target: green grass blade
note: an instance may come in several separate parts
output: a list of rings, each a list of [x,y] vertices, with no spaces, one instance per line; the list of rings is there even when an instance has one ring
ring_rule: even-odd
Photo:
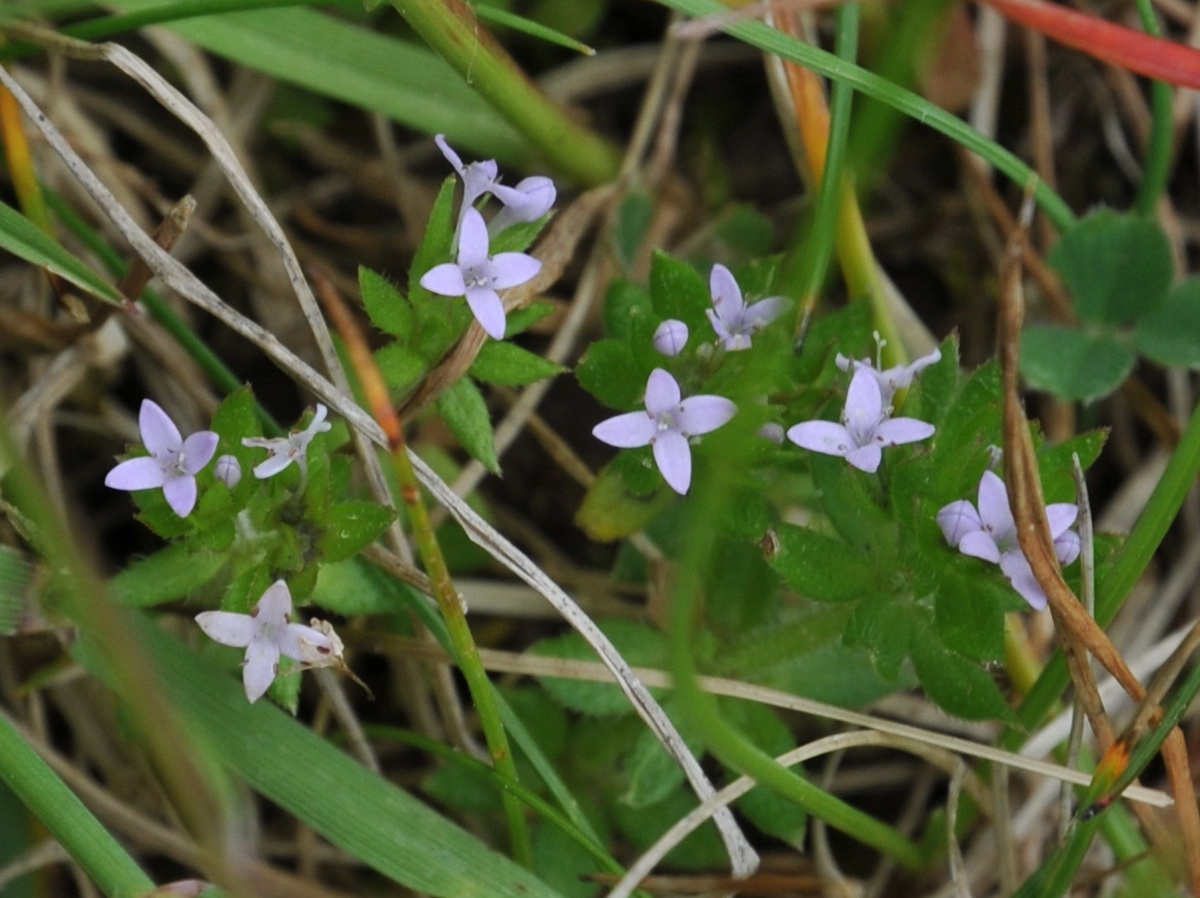
[[[113,898],[125,898],[144,894],[155,886],[135,862],[73,793],[19,734],[6,716],[0,714],[0,777],[47,829],[104,894]]]
[[[1031,182],[1035,183],[1034,198],[1058,230],[1065,230],[1073,224],[1075,216],[1066,203],[1019,158],[941,108],[877,75],[756,21],[730,21],[721,28],[746,43],[794,62],[833,80],[846,82],[863,94],[875,98],[923,124],[933,128],[978,155],[1023,188]],[[717,0],[657,0],[664,5],[694,17],[717,16],[727,13],[729,9]]]
[[[89,267],[58,244],[31,221],[11,206],[0,201],[0,249],[4,249],[34,265],[53,272],[85,292],[107,303],[119,305],[123,302],[115,288],[104,280]]]
[[[558,893],[524,869],[488,847],[404,791],[373,774],[266,700],[248,705],[240,684],[234,678],[215,670],[143,617],[134,619],[135,628],[167,695],[203,739],[221,747],[223,762],[259,792],[380,873],[413,890],[442,898],[559,898]],[[76,648],[80,662],[103,678],[107,663],[85,640]]]
[[[443,133],[455,148],[493,156],[510,163],[520,163],[531,155],[528,144],[461,80],[451,67],[429,50],[411,43],[379,34],[310,9],[292,8],[248,11],[175,22],[168,27],[194,43],[218,55],[322,95],[387,116],[397,122],[430,134]],[[161,6],[163,0],[121,0],[113,5],[129,13]]]

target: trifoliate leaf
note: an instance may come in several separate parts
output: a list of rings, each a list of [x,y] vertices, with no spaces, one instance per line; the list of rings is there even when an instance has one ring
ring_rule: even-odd
[[[1171,290],[1165,302],[1155,310],[1139,320],[1135,334],[1135,342],[1140,352],[1162,364],[1200,369],[1200,278],[1189,278]]]
[[[1136,356],[1128,342],[1115,332],[1086,332],[1058,325],[1033,325],[1025,329],[1021,342],[1020,371],[1033,387],[1044,390],[1066,400],[1092,401],[1107,395],[1119,387],[1132,369]]]

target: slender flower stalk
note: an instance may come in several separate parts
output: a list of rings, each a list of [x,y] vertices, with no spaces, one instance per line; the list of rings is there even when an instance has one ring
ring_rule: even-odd
[[[360,379],[367,404],[386,436],[400,492],[432,590],[446,624],[455,658],[466,680],[497,773],[515,783],[520,781],[491,683],[483,666],[466,617],[465,605],[454,585],[423,500],[419,481],[409,458],[401,423],[392,404],[386,384],[362,333],[333,286],[324,276],[313,278],[317,292],[343,338],[352,363]],[[532,865],[532,848],[523,803],[506,789],[502,793],[514,858],[526,867]]]

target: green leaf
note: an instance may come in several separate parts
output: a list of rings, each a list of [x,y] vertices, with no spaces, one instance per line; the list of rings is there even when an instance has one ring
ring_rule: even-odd
[[[485,401],[478,388],[468,378],[461,378],[435,400],[438,411],[468,454],[479,461],[492,473],[500,474],[498,455],[495,448],[493,431]]]
[[[626,772],[629,778],[629,787],[620,800],[632,808],[642,808],[664,800],[683,783],[685,775],[681,766],[669,755],[653,731],[645,727],[637,736],[626,763]],[[703,746],[697,739],[684,739],[693,754],[702,754]]]
[[[914,614],[910,603],[901,601],[892,595],[878,595],[868,597],[856,605],[845,635],[847,646],[863,646],[868,652],[872,667],[886,682],[895,683],[900,674],[901,666],[909,655],[910,645],[915,633],[928,624],[919,616]]]
[[[653,201],[649,195],[643,192],[632,192],[627,195],[618,208],[613,233],[613,240],[618,258],[626,271],[632,269],[636,263],[638,253],[652,220],[653,212]]]
[[[737,806],[759,829],[794,846],[804,837],[808,816],[799,806],[768,789],[759,786],[737,800]],[[796,746],[789,730],[774,711],[766,706],[751,702],[722,700],[721,706],[729,723],[764,752],[774,757],[784,754]],[[792,766],[793,771],[803,776],[800,766]]]
[[[605,333],[616,340],[631,343],[641,338],[643,334],[652,335],[660,320],[652,306],[648,289],[631,281],[618,279],[611,284],[606,294],[603,310]],[[646,322],[641,328],[637,327],[638,322]]]
[[[401,614],[416,603],[428,601],[413,588],[388,575],[360,558],[350,558],[341,562],[325,563],[320,565],[314,590],[310,598],[312,603],[330,611],[346,616],[378,614],[393,615]]]
[[[389,388],[401,394],[409,392],[429,369],[429,363],[414,348],[398,340],[379,349],[375,354],[375,360]]]
[[[964,656],[946,648],[930,633],[918,628],[913,634],[912,653],[915,670],[922,686],[929,697],[941,708],[952,715],[969,720],[1011,720],[1013,715],[991,676],[975,663]]]
[[[620,716],[633,713],[628,699],[617,685],[610,683],[596,683],[541,676],[539,681],[549,694],[567,708],[594,716]],[[665,638],[661,632],[641,623],[617,619],[598,622],[598,626],[630,665],[637,667],[663,668],[667,666],[667,652]],[[573,632],[536,643],[529,651],[536,656],[591,661],[597,660],[594,651],[579,634]],[[659,695],[660,690],[650,690],[654,694]]]
[[[414,255],[409,274],[409,300],[417,309],[419,318],[424,318],[419,313],[429,305],[429,301],[435,299],[434,295],[420,286],[420,280],[427,272],[438,264],[450,261],[451,249],[456,221],[453,210],[457,177],[451,176],[444,180],[435,201],[422,239]],[[445,298],[435,297],[444,302]]]
[[[934,624],[937,633],[947,648],[978,662],[1001,661],[1004,656],[1004,615],[1007,608],[995,599],[991,592],[977,587],[978,577],[965,577],[946,567],[942,572],[940,585],[935,600]]]
[[[611,542],[641,530],[671,503],[673,494],[658,480],[658,488],[647,494],[637,495],[629,489],[625,478],[618,463],[629,454],[623,453],[616,461],[602,469],[588,490],[574,521],[591,539],[601,542]]]
[[[1135,334],[1138,351],[1164,365],[1196,368],[1200,368],[1200,278],[1190,278],[1172,288],[1163,305],[1139,320]]]
[[[414,327],[414,316],[411,308],[403,296],[385,277],[365,267],[359,267],[359,285],[363,303],[373,325],[381,331],[397,337],[411,337]]]
[[[565,368],[507,341],[487,341],[479,351],[469,373],[478,380],[513,387],[523,386],[565,372]]]
[[[576,367],[575,374],[581,386],[605,405],[621,411],[628,411],[640,406],[651,369],[638,364],[626,343],[610,339],[594,342]]]
[[[1090,215],[1065,234],[1048,255],[1048,261],[1059,273],[1075,298],[1077,315],[1085,321],[1121,326],[1135,322],[1159,306],[1165,299],[1173,277],[1173,265],[1169,244],[1159,225],[1152,219],[1119,214],[1111,210],[1102,209]]]
[[[188,729],[206,744],[221,746],[220,760],[258,792],[329,840],[334,845],[406,888],[441,898],[559,898],[556,893],[524,869],[482,843],[386,779],[372,773],[339,748],[315,735],[309,728],[265,701],[250,706],[237,679],[214,670],[178,641],[144,619],[135,620],[138,641],[154,663],[153,683],[162,685],[172,706],[186,717]],[[77,658],[94,674],[110,680],[104,652],[86,638],[75,647]]]
[[[0,201],[0,248],[34,265],[56,274],[95,298],[113,305],[121,305],[123,301],[116,289],[84,263],[71,254],[32,222],[11,206]]]
[[[353,557],[375,541],[391,523],[394,517],[390,509],[370,501],[359,500],[339,503],[331,507],[323,523],[325,528],[318,539],[318,548],[325,560],[336,562]]]
[[[769,563],[799,595],[821,602],[842,602],[858,600],[878,591],[876,568],[871,559],[861,554],[843,540],[808,528],[781,523],[774,529],[778,547],[767,555]]]
[[[705,312],[712,308],[712,300],[707,283],[696,270],[686,263],[676,260],[662,251],[656,250],[651,263],[650,284],[651,300],[654,311],[662,319],[681,319],[695,334],[701,327],[709,326]]]
[[[133,607],[148,607],[184,598],[209,582],[226,563],[226,559],[215,553],[190,551],[185,543],[176,543],[163,548],[154,554],[128,565],[109,582],[114,602]]]
[[[1103,397],[1119,387],[1131,371],[1136,358],[1134,351],[1118,335],[1104,332],[1090,333],[1058,325],[1033,325],[1025,329],[1021,341],[1020,371],[1034,388],[1045,390],[1063,399],[1089,401]]]

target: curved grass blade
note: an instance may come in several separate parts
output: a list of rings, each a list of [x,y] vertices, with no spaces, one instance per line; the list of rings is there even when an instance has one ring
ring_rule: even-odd
[[[106,303],[121,305],[122,299],[113,286],[105,281],[89,267],[58,244],[36,225],[12,207],[0,201],[0,249],[4,249],[34,265],[56,274],[90,295]]]

